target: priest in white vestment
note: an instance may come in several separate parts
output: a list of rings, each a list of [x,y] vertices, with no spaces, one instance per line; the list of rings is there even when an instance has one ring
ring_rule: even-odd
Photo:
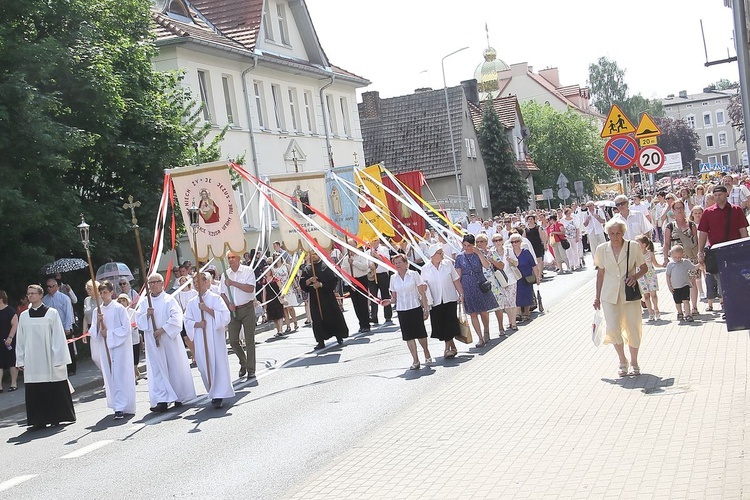
[[[95,310],[93,316],[94,321],[90,329],[91,336],[102,340],[102,345],[106,341],[107,348],[102,348],[100,352],[100,358],[106,394],[107,406],[115,411],[115,420],[123,419],[125,414],[135,414],[136,398],[135,380],[133,371],[134,361],[131,337],[131,323],[125,308],[113,299],[114,287],[110,281],[103,281],[99,287],[99,294],[102,301],[100,317]],[[106,357],[109,351],[110,358]]]
[[[225,330],[230,320],[230,312],[222,298],[215,293],[210,291],[211,281],[210,276],[206,273],[195,274],[194,286],[200,295],[190,301],[184,316],[185,329],[189,338],[194,341],[196,361],[204,383],[214,407],[219,408],[223,405],[223,399],[235,396],[230,375],[228,356],[225,337]],[[208,346],[208,357],[206,351],[206,342]],[[211,381],[209,384],[209,373]]]
[[[75,422],[76,418],[68,381],[67,366],[71,360],[61,319],[57,311],[43,304],[43,289],[38,285],[30,285],[27,289],[27,297],[30,303],[29,308],[20,315],[16,337],[16,366],[24,372],[25,398],[28,425],[32,426],[32,430],[44,428],[48,424],[56,426],[63,422]]]
[[[158,412],[165,412],[171,402],[177,407],[196,396],[195,390],[190,369],[190,365],[181,336],[183,321],[183,311],[176,299],[164,292],[164,279],[159,273],[153,273],[148,278],[149,295],[151,300],[151,308],[146,296],[142,297],[137,307],[136,320],[138,329],[144,332],[144,339],[146,346],[146,355],[149,395],[151,411]],[[156,341],[157,337],[159,342],[158,347]]]

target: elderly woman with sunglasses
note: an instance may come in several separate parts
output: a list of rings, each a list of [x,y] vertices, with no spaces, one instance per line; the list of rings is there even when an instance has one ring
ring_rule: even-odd
[[[481,253],[492,265],[490,268],[484,270],[484,274],[486,278],[492,285],[492,292],[498,304],[498,308],[494,310],[495,315],[498,323],[500,336],[505,336],[503,317],[503,310],[507,307],[501,304],[503,297],[502,286],[494,274],[495,270],[504,268],[504,263],[499,259],[493,259],[492,254],[492,249],[488,244],[488,237],[484,234],[478,234],[475,239],[477,251]],[[515,297],[513,306],[515,306]]]
[[[492,238],[492,247],[488,257],[493,266],[493,271],[496,272],[500,271],[505,277],[507,281],[507,286],[502,286],[495,280],[498,289],[493,288],[499,307],[497,314],[502,333],[503,325],[502,312],[505,312],[509,320],[509,329],[516,332],[518,329],[516,322],[517,314],[516,297],[517,289],[517,279],[514,273],[510,269],[509,259],[510,253],[510,249],[504,246],[505,242],[501,234],[495,234]]]
[[[459,276],[451,261],[444,257],[444,251],[439,244],[433,244],[427,251],[429,261],[422,267],[421,274],[422,281],[427,286],[433,301],[430,311],[431,337],[445,342],[444,358],[452,358],[456,356],[457,349],[453,339],[460,334],[460,327],[457,315],[457,306],[463,299],[463,290]]]
[[[489,292],[483,292],[480,288],[480,283],[487,281],[484,274],[484,269],[490,269],[492,265],[482,253],[476,251],[475,242],[475,236],[468,234],[463,237],[463,251],[455,257],[455,267],[459,275],[464,292],[464,310],[470,316],[472,324],[479,340],[475,347],[481,348],[485,346],[490,337],[489,330],[489,311],[497,309],[498,305],[494,295]],[[480,317],[484,331],[483,335],[480,325]]]
[[[522,237],[518,234],[511,234],[509,239],[511,244],[511,252],[509,258],[511,265],[514,260],[522,276],[517,282],[516,301],[516,306],[521,308],[521,317],[523,322],[530,319],[531,306],[533,305],[533,285],[525,280],[528,276],[534,276],[537,286],[541,281],[541,272],[534,257],[528,249],[522,247]]]

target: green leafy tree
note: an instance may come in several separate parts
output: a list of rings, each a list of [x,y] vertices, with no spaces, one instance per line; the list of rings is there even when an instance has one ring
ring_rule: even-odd
[[[708,86],[715,89],[715,90],[722,91],[739,88],[740,86],[738,81],[731,82],[729,79],[723,78],[714,83]]]
[[[620,69],[616,62],[605,57],[600,57],[597,62],[589,65],[589,77],[588,82],[591,92],[593,106],[602,114],[606,115],[613,104],[618,103],[622,103],[626,100],[628,93],[628,87],[624,80],[625,73],[625,69]]]
[[[149,0],[19,0],[5,5],[0,13],[0,213],[0,249],[5,263],[0,285],[17,296],[29,282],[40,280],[39,269],[43,264],[63,256],[81,256],[83,252],[75,227],[80,221],[79,213],[85,214],[90,227],[94,264],[120,259],[133,267],[139,267],[129,215],[121,207],[129,194],[143,203],[138,215],[146,254],[150,253],[151,229],[162,189],[163,168],[193,163],[193,142],[204,143],[209,129],[198,126],[197,109],[187,90],[179,86],[179,75],[154,72],[150,62],[155,50],[151,42]],[[204,146],[216,156],[216,141]]]
[[[530,101],[520,105],[525,124],[529,127],[530,135],[526,139],[529,151],[534,162],[541,171],[533,173],[536,190],[540,193],[543,188],[553,188],[556,194],[558,174],[563,173],[570,181],[569,189],[573,192],[573,181],[583,181],[585,193],[593,193],[593,184],[599,182],[610,182],[616,178],[616,172],[605,164],[603,153],[604,142],[600,137],[600,124],[570,109],[564,112],[558,111],[549,106]]]
[[[699,137],[689,125],[683,120],[678,120],[670,118],[654,118],[654,121],[661,131],[662,135],[658,137],[658,146],[663,150],[665,154],[680,152],[681,154],[683,166],[692,164],[699,149]]]
[[[622,111],[633,121],[634,126],[637,126],[639,120],[644,112],[649,114],[652,118],[663,117],[665,113],[661,100],[645,98],[639,94],[626,98],[624,102],[620,103]]]
[[[505,129],[492,105],[488,103],[483,109],[482,120],[478,133],[478,140],[487,173],[492,212],[494,215],[503,212],[515,212],[517,207],[525,210],[529,205],[529,193],[528,186],[515,164],[516,159],[514,154]]]

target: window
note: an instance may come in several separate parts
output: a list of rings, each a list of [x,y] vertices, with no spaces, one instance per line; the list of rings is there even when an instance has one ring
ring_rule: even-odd
[[[313,99],[311,91],[305,91],[303,94],[305,113],[305,117],[307,124],[307,130],[311,133],[316,133],[314,115],[312,107],[313,105]]]
[[[465,142],[466,156],[467,158],[471,158],[471,153],[470,140],[469,138],[465,138]]]
[[[484,208],[488,208],[488,199],[484,184],[480,184],[479,186],[480,200],[483,209]]]
[[[476,208],[474,200],[472,185],[467,185],[466,188],[467,193],[467,197],[469,209],[474,209]]]
[[[270,16],[269,5],[270,2],[265,2],[263,16],[263,27],[265,39],[270,41],[274,41],[271,18]]]
[[[349,136],[351,135],[350,123],[349,118],[349,112],[347,100],[344,96],[339,99],[342,116],[342,120],[343,128],[344,135]]]
[[[667,111],[671,111],[671,106],[669,106],[664,109]]]
[[[691,108],[693,107],[692,103],[689,103],[688,105],[687,103],[685,107],[687,108]]]
[[[708,159],[708,163],[709,165],[713,165],[717,163],[716,162],[717,157],[715,156],[709,156]]]
[[[232,77],[228,75],[222,75],[222,82],[224,97],[228,125],[237,125],[236,108],[236,104],[234,94],[234,87]]]
[[[718,146],[723,147],[727,146],[727,136],[726,132],[720,132],[718,135]]]
[[[253,84],[257,115],[258,113],[258,123],[261,128],[266,128],[266,123],[263,110],[264,106],[263,86],[262,82],[258,81],[254,81]]]
[[[476,143],[474,139],[470,139],[469,142],[470,148],[471,158],[475,159],[477,158],[476,149]]]
[[[716,121],[717,125],[724,125],[725,123],[725,115],[723,110],[717,110],[716,113]]]
[[[695,120],[695,116],[693,115],[688,115],[686,118],[687,123],[688,125],[691,129],[695,129],[696,127]]]
[[[708,106],[709,103],[707,102],[702,102],[702,106]]]
[[[707,134],[705,138],[706,142],[706,147],[708,148],[712,148],[715,146],[714,143],[714,139],[713,134]]]
[[[271,88],[273,103],[274,114],[276,126],[277,129],[282,130],[286,129],[284,118],[282,98],[281,94],[281,90],[279,85],[272,84]]]
[[[198,70],[198,78],[200,98],[201,98],[203,119],[208,122],[212,122],[212,107],[210,103],[210,98],[211,94],[210,89],[210,80],[208,76],[208,72],[202,70]]]
[[[703,116],[703,123],[704,127],[710,127],[712,126],[712,122],[711,115],[710,113],[704,113]]]
[[[289,34],[288,26],[286,16],[285,7],[282,3],[278,3],[277,6],[278,24],[279,28],[280,40],[281,44],[290,45]]]
[[[730,164],[730,158],[728,154],[725,154],[721,155],[721,163],[722,165],[729,166]]]
[[[247,204],[247,198],[245,194],[244,181],[240,181],[236,188],[239,204],[240,209],[243,214],[241,218],[241,223],[245,226],[251,226],[250,215],[250,210],[245,211]]]
[[[327,118],[328,120],[329,130],[333,135],[337,135],[338,133],[337,123],[335,115],[335,108],[332,94],[331,96],[329,93],[326,97]]]
[[[293,88],[288,88],[289,107],[291,118],[291,130],[296,131],[300,131],[299,124],[299,113],[297,99],[297,91]]]

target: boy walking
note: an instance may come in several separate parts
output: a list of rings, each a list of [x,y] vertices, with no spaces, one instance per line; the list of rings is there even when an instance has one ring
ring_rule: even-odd
[[[690,313],[690,282],[689,271],[692,271],[695,267],[690,261],[683,259],[684,253],[684,248],[680,245],[675,245],[671,248],[669,253],[671,260],[667,265],[666,272],[666,277],[668,286],[672,294],[678,313],[677,317],[678,321],[684,320],[688,322],[693,322],[694,320]],[[687,314],[683,315],[683,307]]]

